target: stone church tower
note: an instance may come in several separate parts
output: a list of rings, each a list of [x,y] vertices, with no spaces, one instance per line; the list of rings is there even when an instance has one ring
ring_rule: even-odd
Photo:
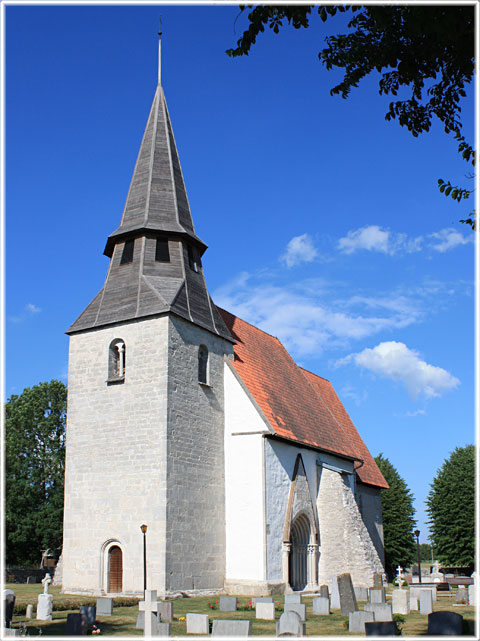
[[[108,237],[104,253],[110,261],[104,286],[66,333],[70,334],[63,565],[63,588],[65,592],[112,593],[140,593],[143,589],[143,538],[140,526],[147,523],[147,587],[157,589],[159,594],[180,589],[223,588],[225,572],[225,495],[223,443],[224,433],[224,359],[232,357],[234,340],[208,294],[200,260],[207,247],[195,232],[171,124],[159,75],[159,79],[119,227]]]

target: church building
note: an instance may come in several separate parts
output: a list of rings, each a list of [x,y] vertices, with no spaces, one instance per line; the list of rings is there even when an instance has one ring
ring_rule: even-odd
[[[388,486],[329,381],[298,366],[276,338],[215,305],[208,292],[201,260],[207,247],[195,231],[167,105],[159,78],[119,227],[107,238],[104,254],[110,259],[104,286],[70,328],[63,562],[63,591],[73,593],[142,595],[144,587],[144,544],[145,540],[147,587],[163,595],[211,590],[233,594],[263,595],[293,590],[313,592],[337,574],[350,571],[354,585],[371,587],[375,573],[384,571],[381,489]]]

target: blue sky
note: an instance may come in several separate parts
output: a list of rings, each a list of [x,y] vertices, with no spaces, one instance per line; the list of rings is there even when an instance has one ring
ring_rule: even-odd
[[[471,184],[464,178],[470,169],[458,156],[455,143],[436,122],[429,133],[416,139],[406,130],[383,119],[390,99],[378,95],[377,78],[368,78],[346,101],[328,94],[342,74],[326,71],[316,58],[326,35],[340,31],[343,21],[317,22],[306,32],[287,28],[278,35],[266,32],[247,58],[229,59],[224,52],[238,40],[246,23],[236,6],[6,6],[6,199],[5,398],[41,381],[66,378],[68,363],[67,329],[103,285],[109,260],[102,254],[107,236],[118,226],[156,83],[158,17],[162,14],[162,77],[197,233],[209,246],[203,261],[208,287],[216,303],[280,338],[297,362],[331,381],[373,455],[383,453],[397,469],[414,494],[421,541],[426,541],[424,501],[435,473],[452,451],[474,441],[474,235],[457,221],[470,211],[469,205],[457,205],[437,192],[437,178]],[[474,139],[473,86],[462,110],[466,138]]]

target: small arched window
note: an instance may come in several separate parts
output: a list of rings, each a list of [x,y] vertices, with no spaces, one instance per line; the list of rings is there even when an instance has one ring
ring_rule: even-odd
[[[110,343],[109,349],[108,372],[108,382],[118,382],[123,381],[125,377],[126,361],[126,351],[125,342],[121,339],[116,339]]]
[[[199,383],[208,385],[208,348],[204,345],[200,345],[198,352],[198,379]]]

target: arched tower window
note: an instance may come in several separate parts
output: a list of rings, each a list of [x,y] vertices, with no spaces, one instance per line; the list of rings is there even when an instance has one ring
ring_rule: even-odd
[[[204,345],[200,345],[198,352],[198,379],[199,383],[208,385],[208,348]]]
[[[124,380],[126,365],[126,351],[125,342],[121,339],[116,339],[111,342],[109,349],[108,372],[108,382],[116,381],[119,382]]]

